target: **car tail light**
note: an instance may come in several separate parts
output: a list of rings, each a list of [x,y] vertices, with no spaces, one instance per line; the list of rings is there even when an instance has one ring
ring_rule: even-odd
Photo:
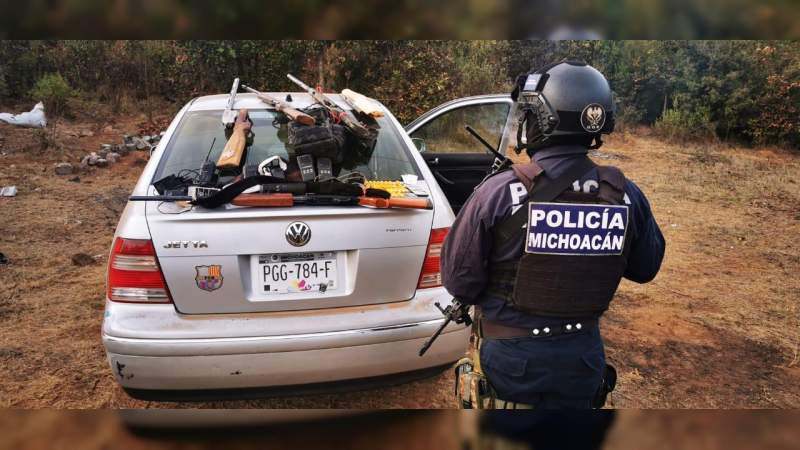
[[[107,285],[107,296],[111,301],[142,303],[171,303],[171,298],[158,263],[152,241],[146,240],[116,238],[109,261]]]
[[[441,228],[437,229],[432,229],[417,288],[430,288],[442,286],[442,280],[440,266],[442,246],[450,228]]]

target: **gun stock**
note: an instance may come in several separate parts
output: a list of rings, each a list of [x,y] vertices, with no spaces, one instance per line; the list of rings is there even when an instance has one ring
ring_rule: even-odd
[[[245,109],[241,109],[236,120],[232,134],[225,146],[217,162],[217,168],[226,169],[239,168],[246,144],[246,133],[251,129],[251,124],[248,119],[248,111]]]
[[[252,194],[241,194],[234,198],[230,203],[236,206],[259,207],[290,207],[294,205],[294,200],[292,194],[287,193],[269,194],[256,193]]]
[[[349,89],[343,89],[341,93],[342,98],[355,110],[363,114],[368,115],[374,118],[382,117],[384,114],[377,106],[373,100],[363,95]]]
[[[392,208],[415,209],[432,209],[432,202],[428,199],[396,198],[387,199],[371,197],[359,197],[359,205],[377,208]]]

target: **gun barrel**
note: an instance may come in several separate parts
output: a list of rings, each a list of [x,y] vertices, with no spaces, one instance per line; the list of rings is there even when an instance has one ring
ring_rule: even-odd
[[[300,87],[307,92],[312,93],[316,92],[316,91],[297,78],[290,74],[287,74],[287,77],[294,83]]]
[[[128,201],[159,201],[163,202],[174,201],[191,201],[194,199],[190,196],[168,196],[159,195],[155,196],[130,196]]]
[[[450,322],[452,320],[448,317],[430,338],[424,343],[419,352],[419,356],[422,357],[427,351],[447,326]]]
[[[232,109],[234,104],[236,94],[238,90],[240,82],[240,78],[235,78],[232,87],[229,98],[227,104],[227,108],[225,109]]]
[[[243,84],[242,87],[245,90],[252,93],[257,94],[263,94],[255,89],[254,89],[249,86]]]

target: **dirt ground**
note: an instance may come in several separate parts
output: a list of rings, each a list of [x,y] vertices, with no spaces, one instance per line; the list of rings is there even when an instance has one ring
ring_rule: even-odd
[[[609,361],[616,366],[621,377],[609,405],[620,408],[800,408],[798,348],[800,341],[800,278],[796,273],[800,266],[800,153],[768,148],[745,149],[718,145],[685,145],[665,143],[641,130],[634,134],[612,135],[596,161],[617,165],[646,192],[667,241],[667,252],[661,272],[653,282],[642,286],[625,281],[602,323]],[[41,150],[36,132],[0,124],[0,186],[16,184],[20,193],[14,198],[0,198],[0,250],[11,262],[0,267],[0,407],[111,408],[167,407],[364,408],[453,408],[451,370],[430,379],[388,388],[342,394],[209,403],[157,403],[132,400],[118,387],[106,362],[100,339],[107,255],[118,217],[145,161],[146,153],[136,152],[108,169],[94,168],[79,174],[79,183],[54,174],[53,164],[65,160],[76,163],[83,154],[98,149],[101,143],[119,143],[123,133],[135,131],[144,116],[128,115],[109,121],[101,118],[114,115],[98,114],[79,117],[61,127],[57,149]],[[95,264],[79,268],[70,259],[77,252],[98,257]]]
[[[361,413],[308,420],[299,415],[289,416],[290,411],[279,411],[283,421],[277,424],[268,411],[257,425],[246,428],[207,428],[152,430],[135,433],[123,425],[120,415],[110,411],[24,411],[0,410],[0,449],[81,449],[86,450],[135,449],[171,450],[252,449],[295,449],[299,448],[330,449],[444,449],[488,450],[495,448],[526,448],[520,445],[493,446],[489,430],[480,426],[479,411],[401,411]],[[618,412],[605,411],[608,426],[602,448],[620,450],[654,449],[719,450],[759,449],[780,450],[795,448],[800,431],[797,426],[800,415],[795,411],[643,411],[623,410]],[[532,411],[515,414],[515,421],[527,414],[532,425],[545,419],[549,425],[535,427],[537,433],[546,432],[558,442],[563,430],[586,430],[587,417],[584,412],[551,414]],[[165,411],[185,415],[155,415],[161,422],[202,423],[220,416],[204,413],[218,413],[240,417],[254,410],[224,411]],[[253,424],[254,416],[243,418]],[[159,411],[142,411],[151,414]]]

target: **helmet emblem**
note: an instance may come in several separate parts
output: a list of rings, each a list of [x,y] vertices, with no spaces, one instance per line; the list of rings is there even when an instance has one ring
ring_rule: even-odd
[[[587,106],[583,111],[580,118],[582,127],[588,132],[593,133],[599,132],[603,127],[605,123],[606,115],[605,111],[602,105],[594,103]]]
[[[285,235],[288,242],[292,245],[298,247],[303,246],[308,243],[311,237],[311,231],[309,226],[302,222],[292,222],[287,227]]]

